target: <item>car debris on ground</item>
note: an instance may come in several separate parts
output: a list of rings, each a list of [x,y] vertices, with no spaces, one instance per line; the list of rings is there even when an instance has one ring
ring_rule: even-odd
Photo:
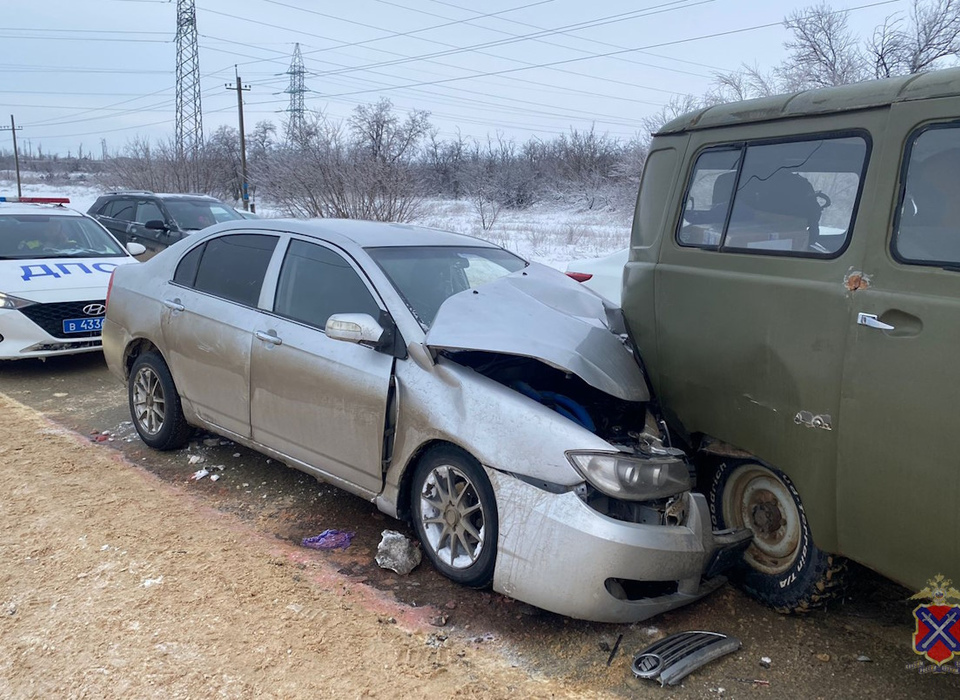
[[[328,529],[316,536],[302,539],[301,544],[304,547],[321,550],[345,549],[349,547],[352,539],[356,533],[332,529]]]
[[[639,678],[658,680],[662,686],[679,684],[686,676],[710,662],[740,649],[742,643],[737,638],[714,632],[704,631],[687,631],[674,634],[658,641],[635,655],[632,666],[633,674]]]
[[[382,568],[391,570],[401,575],[407,575],[420,564],[422,556],[419,548],[411,540],[401,533],[393,530],[384,530],[378,548],[378,552],[376,556],[376,563]]]

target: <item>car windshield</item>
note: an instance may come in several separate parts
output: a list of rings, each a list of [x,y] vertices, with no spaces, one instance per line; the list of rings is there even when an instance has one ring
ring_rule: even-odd
[[[163,201],[170,214],[183,230],[199,230],[217,223],[241,219],[240,214],[233,209],[216,201],[181,199],[168,199]]]
[[[527,266],[527,262],[503,249],[483,247],[384,247],[367,249],[368,253],[381,268],[425,330],[431,326],[441,304],[452,295],[481,285],[522,269]]]
[[[77,216],[30,214],[0,214],[0,259],[30,259],[84,257],[125,257],[128,253],[98,224],[89,218]]]

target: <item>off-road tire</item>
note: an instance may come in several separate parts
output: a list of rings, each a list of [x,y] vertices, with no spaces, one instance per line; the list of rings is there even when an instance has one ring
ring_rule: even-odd
[[[192,431],[184,416],[179,395],[167,365],[158,353],[150,351],[140,355],[135,359],[128,378],[128,403],[133,424],[144,443],[152,448],[165,451],[178,449],[186,445],[191,435]],[[143,404],[144,383],[148,391],[159,389],[158,394],[162,400],[162,407],[158,409],[161,415],[153,414],[153,424],[141,408],[138,412],[137,403]],[[156,395],[150,402],[151,411],[156,405]]]
[[[815,545],[799,493],[788,476],[779,470],[752,460],[725,459],[714,472],[709,495],[710,510],[714,528],[747,527],[755,531],[755,539],[731,574],[731,580],[752,597],[782,613],[802,613],[821,607],[841,593],[846,563],[844,558],[822,551]],[[765,533],[758,529],[757,516],[750,517],[744,513],[744,506],[734,507],[733,502],[744,504],[743,491],[749,486],[757,486],[758,490],[770,495],[777,506],[776,521],[785,523],[781,528]],[[768,558],[762,537],[775,539],[782,530],[790,531],[788,522],[794,523],[796,545],[789,550],[792,554],[780,559]],[[764,484],[774,487],[769,491],[763,488]]]
[[[410,502],[412,523],[422,544],[424,553],[443,575],[458,583],[475,588],[487,587],[493,579],[498,537],[498,516],[494,491],[487,476],[479,462],[467,453],[453,446],[439,446],[427,451],[416,465],[411,482]],[[443,522],[465,538],[467,549],[461,541],[454,542]],[[481,536],[478,540],[463,530],[467,526]],[[448,501],[445,495],[446,491],[456,491],[456,497]],[[449,478],[455,483],[453,489],[449,489]],[[445,515],[456,522],[445,521]],[[445,502],[446,510],[440,504]]]

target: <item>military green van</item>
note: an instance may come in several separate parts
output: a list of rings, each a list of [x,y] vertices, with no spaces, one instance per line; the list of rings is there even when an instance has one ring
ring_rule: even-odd
[[[835,594],[846,557],[916,590],[939,572],[960,581],[960,68],[711,107],[673,120],[655,134],[640,187],[621,302],[631,335],[668,424],[696,457],[702,489],[709,495],[716,527],[747,526],[755,532],[738,577],[753,596],[782,610],[804,610]]]

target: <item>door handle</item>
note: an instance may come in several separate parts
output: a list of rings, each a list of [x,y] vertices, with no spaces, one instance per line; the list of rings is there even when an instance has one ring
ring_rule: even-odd
[[[179,299],[169,300],[163,300],[163,304],[167,307],[175,311],[184,311],[185,309],[184,305],[181,304]]]
[[[282,345],[282,340],[276,335],[275,331],[269,331],[269,332],[257,330],[254,335],[260,340],[270,343],[274,345]]]
[[[879,320],[876,314],[868,314],[863,312],[859,312],[857,318],[857,323],[871,328],[887,331],[895,330],[895,326],[883,322]]]

